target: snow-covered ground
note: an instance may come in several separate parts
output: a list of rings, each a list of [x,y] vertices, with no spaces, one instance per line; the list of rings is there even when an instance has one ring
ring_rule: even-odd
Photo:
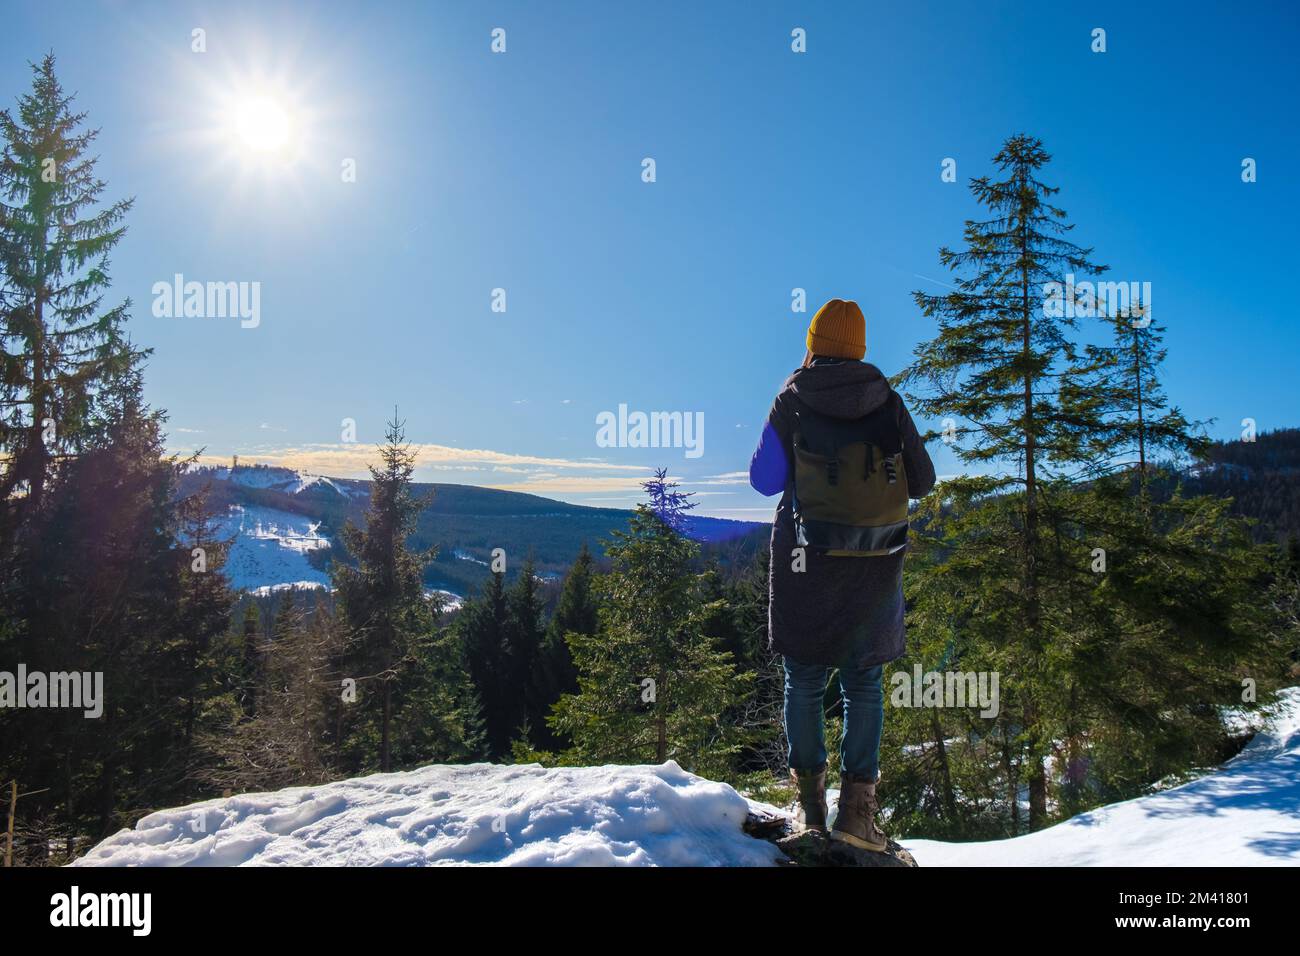
[[[921,866],[1047,866],[1300,865],[1300,687],[1285,691],[1285,703],[1272,729],[1261,731],[1241,753],[1211,774],[1166,791],[1093,810],[1036,833],[1002,841],[963,843],[900,839]]]
[[[254,488],[267,488],[293,495],[298,494],[310,487],[317,486],[328,488],[345,497],[364,497],[365,492],[341,483],[340,481],[323,476],[311,474],[284,467],[255,465],[236,467],[233,471],[227,467],[211,468],[211,474],[214,479]]]
[[[426,597],[437,597],[441,600],[443,613],[454,611],[462,608],[465,600],[463,596],[447,590],[441,589],[426,589],[424,593]]]
[[[248,588],[248,593],[254,596],[264,598],[287,591],[308,590],[327,588],[327,586],[315,581],[297,581]]]
[[[671,762],[662,765],[545,769],[536,765],[434,765],[415,770],[208,801],[150,815],[93,848],[77,865],[402,865],[467,864],[520,865],[770,865],[780,858],[774,845],[743,834],[742,823],[751,804],[729,786],[696,777]],[[1037,833],[1003,841],[960,844],[899,838],[920,865],[1041,866],[1300,865],[1300,688],[1291,688],[1273,729],[1259,733],[1243,752],[1213,773],[1166,791],[1092,811]]]
[[[330,546],[330,540],[319,532],[319,522],[314,522],[301,515],[266,507],[232,505],[218,529],[223,538],[235,535],[224,570],[233,588],[255,589],[269,587],[265,582],[292,582],[294,587],[328,587],[329,576],[309,563],[308,554],[312,551]]]
[[[657,766],[544,769],[536,765],[433,765],[409,772],[375,775],[323,785],[219,799],[152,814],[98,845],[74,865],[389,865],[402,866],[435,864],[740,866],[769,865],[781,854],[773,845],[742,833],[749,803],[729,786],[696,777],[670,762]]]

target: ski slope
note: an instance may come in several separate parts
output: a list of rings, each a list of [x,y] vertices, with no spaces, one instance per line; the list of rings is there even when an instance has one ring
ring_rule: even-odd
[[[730,787],[689,774],[672,761],[661,765],[546,769],[536,765],[433,765],[408,772],[368,776],[328,784],[217,799],[152,814],[99,844],[74,865],[179,866],[304,865],[764,866],[782,859],[773,844],[746,836],[741,826],[752,804]],[[920,866],[1029,866],[1300,865],[1300,688],[1291,688],[1273,729],[1259,733],[1244,751],[1215,772],[1170,790],[1094,810],[1037,833],[1002,841],[960,844],[901,838]]]
[[[263,594],[286,587],[328,587],[331,581],[326,573],[312,566],[308,558],[310,552],[332,546],[329,538],[319,532],[320,524],[300,515],[268,507],[232,505],[218,523],[218,534],[232,540],[224,571],[233,589],[245,588]]]

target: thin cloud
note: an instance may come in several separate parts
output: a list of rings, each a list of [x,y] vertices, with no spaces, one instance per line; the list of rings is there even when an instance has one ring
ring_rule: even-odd
[[[641,483],[650,472],[645,469],[638,469],[642,474],[636,477],[606,476],[559,475],[546,477],[535,476],[521,482],[487,485],[495,489],[536,494],[579,494],[589,492],[613,492],[622,491],[643,494]]]
[[[515,454],[483,449],[467,449],[437,444],[410,443],[411,450],[416,453],[416,470],[456,470],[489,472],[498,467],[507,466],[519,467],[528,466],[550,470],[596,472],[622,472],[636,475],[625,480],[634,483],[652,471],[647,466],[612,464],[595,459],[569,459]],[[332,444],[309,444],[281,447],[265,446],[239,451],[241,462],[274,465],[311,473],[343,478],[368,476],[368,465],[377,463],[379,456],[375,446],[367,443],[336,443]],[[205,464],[225,464],[231,459],[228,454],[206,454],[199,460]]]
[[[741,486],[750,484],[748,472],[737,471],[710,476],[705,476],[698,479],[690,479],[690,485],[734,485]]]

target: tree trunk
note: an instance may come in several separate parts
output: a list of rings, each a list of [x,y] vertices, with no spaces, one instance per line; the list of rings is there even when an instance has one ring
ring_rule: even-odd
[[[942,784],[943,802],[945,810],[951,819],[955,820],[956,812],[954,795],[949,764],[942,729],[937,712],[931,711],[931,729],[934,737],[940,768]]]
[[[666,709],[662,701],[667,676],[661,672],[657,677],[655,686],[656,700],[656,722],[657,736],[656,751],[657,763],[664,763],[667,759]]]
[[[390,772],[390,725],[391,703],[391,683],[386,678],[383,682],[382,709],[381,756],[381,772]]]
[[[18,797],[18,784],[15,778],[11,783],[11,788],[8,813],[6,836],[6,847],[4,863],[5,868],[12,867],[12,854],[16,805]]]
[[[1137,409],[1137,435],[1138,439],[1140,496],[1144,514],[1150,515],[1150,504],[1148,496],[1147,471],[1145,449],[1145,426],[1141,376],[1142,372],[1139,336],[1139,329],[1133,328],[1133,345],[1135,369],[1135,385]]]
[[[1028,221],[1022,215],[1021,232],[1022,338],[1024,425],[1025,473],[1026,492],[1024,542],[1024,585],[1027,635],[1030,643],[1030,651],[1036,660],[1041,651],[1040,612],[1038,591],[1037,556],[1039,525],[1036,478],[1036,424],[1034,420],[1034,379],[1031,369],[1032,343],[1031,332],[1033,319],[1029,291],[1029,244]],[[1033,762],[1029,779],[1030,829],[1036,829],[1046,821],[1046,779],[1042,761],[1036,754],[1038,739],[1038,711],[1030,688],[1028,702],[1024,709],[1025,729],[1029,737]]]
[[[1040,718],[1036,702],[1032,700],[1026,702],[1023,712],[1026,728],[1034,728],[1028,735],[1029,758],[1031,762],[1028,778],[1029,800],[1029,827],[1031,831],[1042,828],[1047,822],[1047,782],[1044,761],[1038,749],[1041,742],[1038,727]]]
[[[1018,797],[1018,785],[1010,743],[1004,727],[1002,752],[1004,772],[1006,776],[1008,796],[1010,827],[1010,835],[1014,837],[1019,834]]]
[[[43,500],[46,452],[43,439],[43,420],[46,415],[46,386],[44,309],[46,272],[47,215],[40,216],[40,247],[35,256],[35,286],[32,317],[33,324],[32,387],[32,435],[25,455],[27,461],[23,469],[29,482],[27,503],[30,514],[39,514]]]

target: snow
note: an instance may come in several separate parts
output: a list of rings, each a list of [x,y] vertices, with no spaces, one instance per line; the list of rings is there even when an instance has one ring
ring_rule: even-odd
[[[228,467],[218,467],[211,470],[213,478],[250,488],[271,489],[295,496],[307,489],[317,485],[331,489],[343,497],[365,497],[365,492],[339,483],[341,480],[299,471],[285,467],[256,465],[252,466],[237,466],[233,471]]]
[[[537,765],[432,765],[416,770],[212,800],[152,814],[99,844],[74,865],[536,865],[763,866],[783,859],[773,844],[744,835],[741,825],[750,809],[766,814],[784,812],[741,796],[729,786],[690,774],[671,761],[661,765],[547,769]],[[1236,757],[1208,775],[1174,788],[1086,813],[1043,831],[1007,840],[963,844],[899,838],[921,866],[1169,866],[1294,865],[1300,861],[1300,687],[1285,691],[1275,722]]]
[[[249,594],[259,597],[266,597],[286,591],[328,589],[326,585],[313,581],[298,581],[294,582],[287,582],[270,585],[264,585],[247,589]]]
[[[328,477],[298,472],[294,482],[284,489],[295,495],[313,486],[319,485],[330,489],[344,497],[366,497],[365,492],[360,492],[353,488],[340,484],[334,479]]]
[[[1222,866],[1295,865],[1300,862],[1300,687],[1284,690],[1283,704],[1272,727],[1257,734],[1243,751],[1214,772],[1172,789],[1086,812],[1045,830],[1002,841],[959,843],[900,839],[921,866]]]
[[[292,586],[303,587],[329,587],[329,575],[309,564],[308,553],[331,545],[329,539],[319,532],[320,524],[303,516],[267,507],[231,505],[218,530],[223,538],[235,535],[224,569],[233,589],[269,587],[264,582],[277,582],[272,587]]]
[[[225,481],[251,488],[270,488],[278,490],[298,481],[298,473],[293,469],[271,466],[238,466],[233,469],[226,467],[214,468],[212,474],[214,479]]]
[[[409,772],[373,775],[334,783],[212,800],[150,815],[99,844],[73,866],[383,865],[400,866],[476,864],[530,866],[748,866],[773,864],[781,855],[775,846],[742,833],[749,804],[729,786],[694,776],[671,761],[661,765],[547,769],[537,765],[433,765]]]
[[[424,593],[426,597],[438,597],[442,603],[442,611],[445,613],[461,609],[465,600],[463,596],[447,590],[441,589],[425,589]]]

